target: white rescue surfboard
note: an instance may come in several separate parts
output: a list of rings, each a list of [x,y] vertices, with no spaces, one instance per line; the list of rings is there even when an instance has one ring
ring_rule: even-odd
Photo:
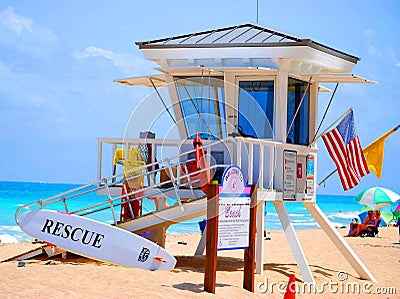
[[[102,261],[125,266],[153,270],[170,270],[174,268],[176,263],[176,259],[164,249],[156,244],[131,232],[91,219],[75,215],[71,215],[55,211],[41,209],[43,210],[32,210],[22,214],[18,221],[19,225],[23,231],[32,236],[39,239],[58,246],[68,251]]]

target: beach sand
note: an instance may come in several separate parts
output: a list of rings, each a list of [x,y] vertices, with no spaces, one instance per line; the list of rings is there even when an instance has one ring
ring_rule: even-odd
[[[159,298],[207,298],[215,296],[203,291],[204,272],[204,256],[193,257],[201,234],[181,234],[179,235],[168,235],[166,249],[177,257],[177,265],[173,271],[150,271],[107,264],[70,254],[64,259],[57,257],[50,258],[43,256],[25,261],[25,266],[18,268],[18,260],[0,263],[0,298]],[[379,236],[374,238],[345,238],[378,281],[374,283],[360,279],[356,272],[344,258],[322,230],[301,230],[297,231],[300,240],[319,289],[318,294],[296,294],[296,298],[400,298],[400,250],[398,229],[394,227],[380,228]],[[283,231],[272,231],[268,233],[269,240],[265,240],[264,271],[263,275],[256,275],[255,294],[251,293],[243,289],[243,250],[227,251],[218,251],[216,298],[283,298],[283,294],[276,288],[279,283],[287,283],[290,274],[294,273],[301,286],[302,278]],[[4,260],[18,253],[40,245],[28,243],[16,243],[14,244],[0,244],[0,260]],[[345,293],[349,281],[361,286],[360,294]],[[332,293],[326,285],[324,292],[319,293],[323,283],[328,283],[332,281]],[[346,279],[341,282],[338,277],[338,272],[345,272]],[[376,294],[383,291],[392,292],[395,287],[397,294]],[[343,236],[347,233],[347,229],[338,229]],[[371,295],[363,291],[364,286]],[[260,284],[261,290],[257,290]],[[264,291],[268,284],[268,290]],[[181,242],[188,244],[177,244]]]

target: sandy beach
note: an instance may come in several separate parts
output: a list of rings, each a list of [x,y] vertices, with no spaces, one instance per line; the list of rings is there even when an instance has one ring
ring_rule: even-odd
[[[150,271],[111,265],[70,254],[66,258],[41,256],[25,261],[24,267],[18,267],[18,260],[0,263],[0,298],[174,298],[192,298],[213,297],[214,295],[204,292],[203,288],[204,272],[204,256],[193,256],[201,234],[181,234],[179,235],[168,235],[166,249],[177,257],[177,265],[173,271]],[[298,235],[319,289],[317,293],[295,294],[297,298],[399,298],[400,290],[400,250],[398,230],[395,226],[380,228],[379,236],[374,238],[345,238],[378,281],[374,283],[360,279],[356,272],[341,255],[322,230],[299,230]],[[216,298],[284,298],[277,286],[281,283],[287,283],[290,274],[295,274],[300,286],[302,282],[302,278],[283,231],[270,231],[268,234],[269,240],[265,240],[264,271],[263,275],[256,275],[256,285],[254,294],[243,289],[243,250],[229,251],[219,251],[218,256]],[[0,244],[0,260],[5,260],[21,252],[39,245],[26,243]],[[345,286],[349,281],[360,286],[360,294],[347,293],[345,289],[341,290],[340,285]],[[322,292],[323,285],[333,281],[331,291],[327,284]],[[342,235],[347,234],[347,229],[339,229]],[[388,294],[393,292],[395,287],[397,294]]]

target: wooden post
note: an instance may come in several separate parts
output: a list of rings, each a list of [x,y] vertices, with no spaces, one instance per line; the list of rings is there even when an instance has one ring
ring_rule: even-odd
[[[166,231],[168,227],[169,226],[165,227],[166,226],[159,228],[156,231],[156,233],[155,240],[158,245],[164,248],[165,248],[166,238]],[[156,205],[156,211],[158,211],[162,210],[166,208],[166,198],[154,198],[154,201]]]
[[[249,247],[244,250],[244,269],[243,288],[249,291],[254,293],[255,273],[255,250],[256,224],[257,202],[257,184],[252,184],[251,187],[251,193],[250,212],[249,235]]]
[[[218,229],[219,195],[219,188],[218,184],[212,184],[208,186],[207,199],[207,220],[206,243],[205,273],[204,276],[204,291],[215,294],[216,282],[217,253]]]

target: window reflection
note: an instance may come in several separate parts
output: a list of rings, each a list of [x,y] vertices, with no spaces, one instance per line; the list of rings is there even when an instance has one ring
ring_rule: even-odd
[[[197,131],[202,139],[222,139],[226,137],[226,122],[224,96],[224,84],[223,77],[174,77],[180,101],[181,110],[183,115],[189,138],[194,138]]]
[[[239,96],[239,111],[238,130],[241,135],[246,137],[261,138],[273,138],[273,126],[274,104],[274,81],[240,81],[239,84],[240,89]]]
[[[296,118],[294,119],[295,114],[301,102],[303,96],[307,88],[308,83],[298,80],[289,77],[288,82],[288,87],[287,110],[287,129],[288,131],[293,120],[293,124],[288,135],[287,139],[287,143],[304,145],[308,145],[309,135],[309,88],[305,95]]]

